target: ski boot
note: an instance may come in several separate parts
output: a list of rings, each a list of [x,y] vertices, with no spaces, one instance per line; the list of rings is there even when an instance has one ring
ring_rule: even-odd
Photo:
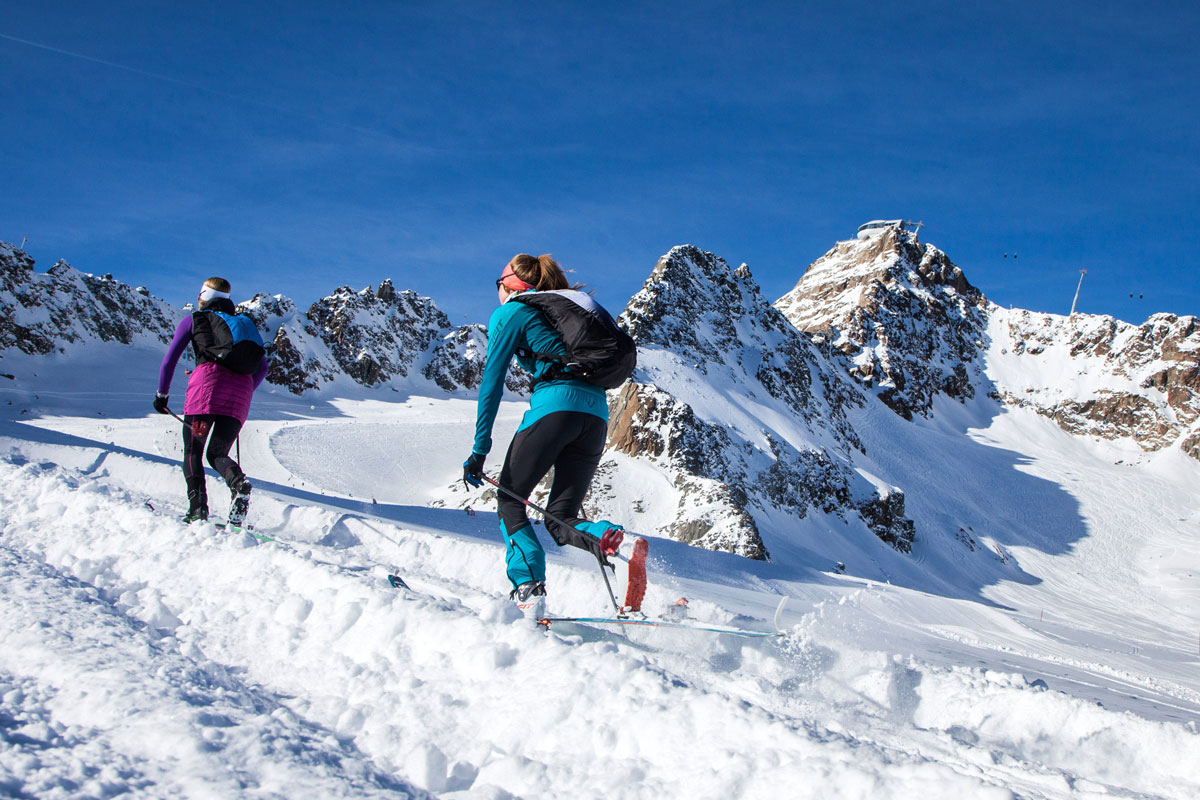
[[[546,591],[544,581],[529,581],[518,586],[510,592],[510,598],[515,602],[518,609],[526,620],[536,622],[546,617]]]
[[[232,495],[231,504],[227,519],[228,526],[235,527],[242,527],[248,510],[252,485],[243,473],[230,487]]]
[[[184,523],[189,524],[196,521],[206,521],[208,517],[208,512],[206,492],[206,488],[202,478],[199,482],[190,480],[187,493],[189,504],[188,510],[182,519]]]
[[[198,521],[205,522],[208,518],[208,512],[206,508],[201,507],[196,509],[189,509],[187,513],[183,516],[182,521],[187,524]]]

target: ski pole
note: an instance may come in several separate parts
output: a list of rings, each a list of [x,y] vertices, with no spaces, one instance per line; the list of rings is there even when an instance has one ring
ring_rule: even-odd
[[[571,527],[565,522],[538,505],[524,498],[483,474],[481,477],[487,482],[493,485],[502,492],[515,499],[554,522],[562,526]],[[624,561],[629,561],[628,557],[615,553],[611,557]]]
[[[169,414],[177,420],[182,424],[187,425],[186,422],[167,407],[166,410],[168,414]]]
[[[572,527],[551,513],[502,485],[484,474],[480,474],[482,478],[497,489],[528,507],[540,513],[546,518],[561,526],[568,528]],[[613,604],[617,614],[621,615],[621,608],[612,589],[608,576],[604,568],[605,564],[600,553],[595,553],[609,597]]]

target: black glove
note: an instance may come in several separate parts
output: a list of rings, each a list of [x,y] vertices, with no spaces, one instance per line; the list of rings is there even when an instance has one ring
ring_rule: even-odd
[[[156,394],[153,404],[153,408],[160,414],[166,414],[170,413],[167,406],[168,400],[168,395],[160,394]]]
[[[479,487],[483,485],[483,467],[486,456],[472,452],[471,456],[463,463],[463,479],[464,483],[474,487]]]

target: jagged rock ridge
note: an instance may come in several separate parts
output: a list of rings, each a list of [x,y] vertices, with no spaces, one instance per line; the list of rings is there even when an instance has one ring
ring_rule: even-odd
[[[297,394],[327,386],[343,374],[364,387],[427,380],[446,391],[478,388],[486,350],[486,331],[481,325],[454,326],[432,300],[409,290],[397,291],[390,280],[384,280],[378,288],[355,291],[345,286],[312,304],[303,315],[287,297],[259,295],[241,306],[271,338],[273,358],[268,380]],[[524,385],[520,376],[513,377],[509,386],[519,392]]]
[[[134,289],[108,275],[98,277],[80,272],[61,259],[45,273],[34,272],[34,260],[24,251],[8,243],[0,243],[0,353],[11,347],[30,355],[42,355],[62,350],[69,344],[90,341],[115,342],[128,345],[138,341],[168,343],[179,315],[168,303],[151,296],[145,288]]]
[[[1070,433],[1108,439],[1130,439],[1149,452],[1177,444],[1193,458],[1200,458],[1200,338],[1195,317],[1158,314],[1139,327],[1107,317],[1077,314],[1072,317],[1005,309],[987,301],[943,252],[898,227],[863,240],[842,241],[808,268],[794,289],[775,303],[794,325],[843,354],[846,370],[901,416],[929,415],[938,394],[963,401],[979,395],[995,396],[1009,406],[1029,408],[1052,419]]]
[[[455,327],[431,299],[410,291],[397,291],[387,279],[377,288],[358,291],[343,287],[315,303],[302,315],[289,297],[259,295],[239,307],[253,318],[273,351],[267,381],[297,394],[331,385],[343,376],[365,387],[403,383],[411,387],[430,382],[446,392],[478,388],[486,350],[486,331],[480,324]],[[34,272],[34,261],[26,252],[7,243],[0,243],[0,352],[12,348],[34,356],[62,350],[73,344],[94,341],[166,346],[178,321],[192,306],[179,309],[151,295],[143,286],[134,289],[109,275],[98,277],[80,272],[61,260],[45,273]],[[518,371],[509,378],[509,387],[518,394],[527,391],[529,378]]]
[[[882,491],[851,469],[851,456],[862,445],[846,419],[845,407],[865,402],[860,392],[765,300],[745,264],[735,270],[712,254],[688,245],[674,248],[660,260],[641,291],[633,297],[619,319],[639,345],[639,369],[610,403],[610,447],[619,453],[649,461],[670,475],[679,496],[675,517],[664,532],[680,541],[757,558],[769,557],[754,515],[781,510],[801,519],[812,509],[857,517],[884,540],[901,550],[911,549],[913,524],[903,516],[903,493],[895,487]]]
[[[992,307],[992,335],[995,340],[990,358],[996,374],[996,391],[1007,405],[1032,409],[1052,419],[1068,432],[1110,440],[1130,439],[1148,453],[1177,445],[1190,456],[1200,461],[1200,322],[1197,317],[1155,314],[1139,327],[1107,316],[1077,314],[1071,317]],[[1052,383],[1043,383],[1044,376],[1058,376]]]

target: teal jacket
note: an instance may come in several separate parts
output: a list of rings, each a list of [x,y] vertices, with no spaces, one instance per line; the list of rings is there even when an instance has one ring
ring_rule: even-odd
[[[504,382],[510,363],[519,350],[560,354],[565,352],[561,336],[536,308],[517,302],[508,302],[499,306],[489,319],[487,355],[478,397],[476,433],[473,452],[486,456],[492,448],[491,433],[504,389]],[[527,411],[518,430],[524,430],[549,414],[561,411],[574,411],[592,414],[608,421],[607,399],[604,389],[579,379],[537,382]],[[552,362],[517,356],[518,363],[536,379],[546,374]]]

